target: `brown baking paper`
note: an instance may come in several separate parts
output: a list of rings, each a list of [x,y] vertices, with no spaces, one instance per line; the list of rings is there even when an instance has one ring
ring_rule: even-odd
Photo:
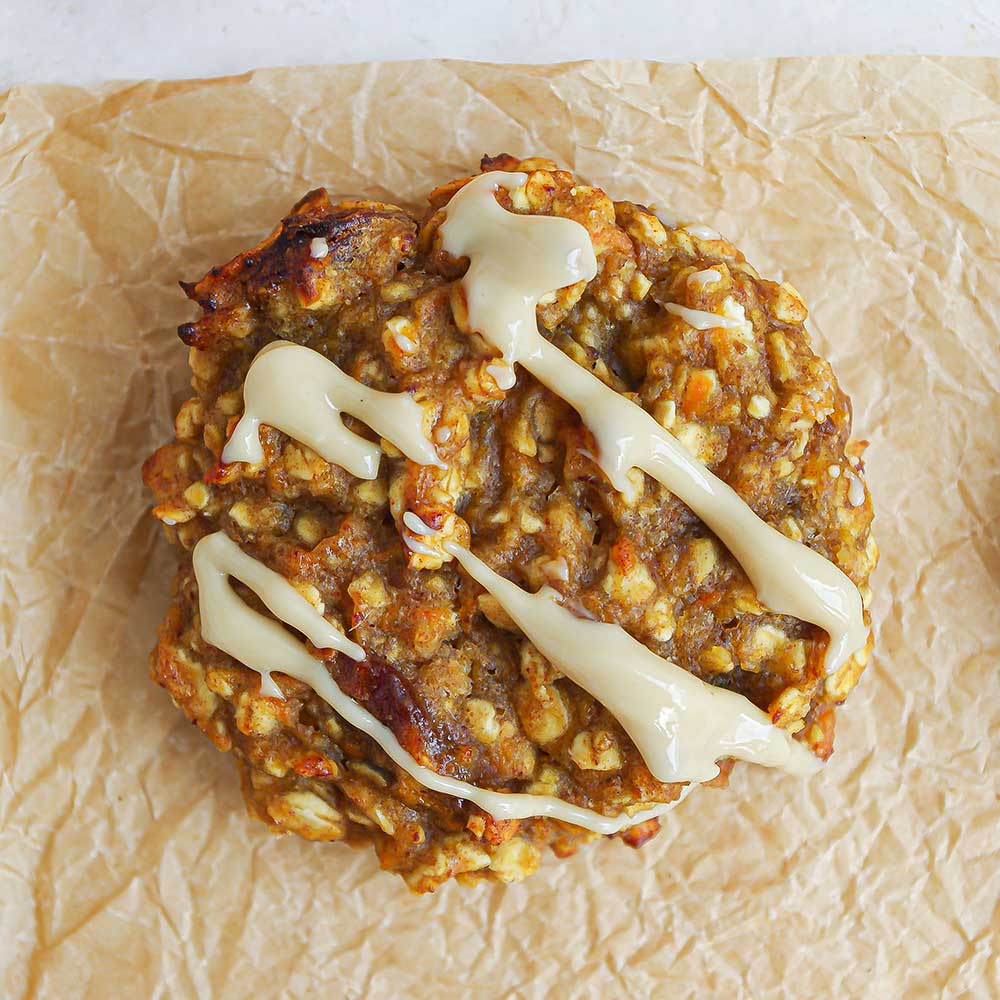
[[[267,71],[213,81],[18,88],[4,97],[0,133],[0,350],[2,661],[0,705],[0,993],[5,997],[699,997],[998,996],[999,792],[988,758],[1000,724],[1000,395],[1000,280],[1000,62],[916,57],[664,65],[593,62],[547,68],[439,62]],[[169,432],[189,374],[174,327],[194,315],[177,286],[256,240],[311,186],[417,203],[434,184],[474,171],[484,151],[551,156],[613,192],[722,229],[766,275],[791,279],[811,305],[811,331],[854,399],[856,436],[871,439],[868,463],[883,561],[875,579],[876,659],[839,718],[835,757],[810,782],[740,765],[727,792],[700,790],[665,820],[663,833],[640,851],[606,841],[515,886],[448,887],[415,898],[368,853],[274,836],[245,816],[232,763],[189,726],[147,677],[147,659],[176,560],[149,516],[138,464]]]

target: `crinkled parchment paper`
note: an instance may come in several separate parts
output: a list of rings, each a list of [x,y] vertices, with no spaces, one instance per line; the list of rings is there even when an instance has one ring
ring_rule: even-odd
[[[223,80],[17,89],[2,98],[0,137],[0,582],[0,994],[7,998],[270,997],[909,997],[1000,996],[1000,807],[989,752],[1000,728],[1000,273],[1000,62],[878,58],[702,64],[588,63],[534,69],[440,62],[269,71]],[[177,286],[258,238],[311,186],[417,203],[432,185],[474,170],[483,151],[550,155],[611,191],[723,229],[765,274],[791,279],[811,305],[813,335],[854,398],[856,435],[871,440],[868,462],[883,560],[876,578],[878,640],[873,664],[840,717],[835,758],[813,781],[738,766],[731,791],[694,794],[640,853],[609,841],[514,887],[445,888],[432,897],[414,898],[367,853],[273,837],[245,816],[232,765],[193,730],[147,677],[146,661],[176,560],[149,517],[137,467],[168,430],[188,375],[174,327],[194,315]]]

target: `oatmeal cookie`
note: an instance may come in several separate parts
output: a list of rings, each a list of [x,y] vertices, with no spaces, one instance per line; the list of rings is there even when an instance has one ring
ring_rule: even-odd
[[[189,350],[193,394],[176,413],[175,437],[146,460],[142,476],[155,497],[154,515],[182,558],[152,660],[152,677],[217,746],[234,754],[250,812],[273,828],[316,840],[373,845],[384,868],[399,873],[416,892],[430,891],[449,878],[518,881],[536,869],[545,847],[564,857],[598,835],[550,818],[498,821],[468,801],[427,790],[305,684],[276,673],[283,699],[262,695],[260,675],[203,640],[191,550],[200,539],[220,530],[281,577],[366,651],[362,660],[315,649],[339,687],[387,726],[413,758],[436,772],[491,789],[550,794],[610,816],[677,799],[683,785],[658,782],[615,717],[544,658],[494,599],[443,554],[414,554],[400,543],[404,510],[473,547],[483,562],[530,592],[552,583],[579,614],[619,625],[648,648],[710,684],[740,693],[824,760],[832,752],[835,708],[859,680],[872,640],[828,677],[823,667],[828,635],[814,625],[765,608],[740,566],[700,519],[656,480],[633,469],[631,492],[616,492],[594,461],[594,441],[577,412],[523,369],[512,387],[496,376],[496,352],[468,328],[460,280],[469,262],[446,254],[439,231],[447,203],[466,177],[432,191],[424,217],[373,200],[332,203],[323,189],[308,193],[268,238],[183,289],[203,313],[178,331]],[[877,559],[860,442],[851,441],[851,409],[828,364],[810,350],[805,305],[793,286],[762,279],[734,245],[704,226],[672,227],[643,205],[616,201],[548,160],[485,157],[481,169],[524,172],[525,185],[496,195],[507,211],[573,219],[589,232],[598,262],[597,277],[549,295],[536,312],[541,333],[569,357],[652,415],[766,522],[835,563],[870,601],[868,579]],[[221,452],[243,411],[243,383],[256,352],[276,339],[308,346],[374,390],[409,393],[423,406],[443,468],[414,464],[386,441],[377,479],[360,480],[271,425],[261,426],[262,464],[224,463]],[[676,305],[745,321],[703,330],[688,325]],[[636,848],[657,832],[652,818],[617,835]],[[250,589],[235,586],[253,608],[267,611]],[[348,427],[374,440],[366,425],[346,417]]]

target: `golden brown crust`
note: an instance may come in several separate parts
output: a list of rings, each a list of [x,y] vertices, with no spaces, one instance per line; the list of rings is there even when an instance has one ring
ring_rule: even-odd
[[[494,355],[468,327],[459,284],[465,265],[442,252],[436,230],[461,179],[432,191],[430,214],[421,222],[395,206],[361,200],[332,205],[323,190],[309,193],[267,239],[184,290],[205,312],[179,331],[190,352],[195,394],[177,413],[176,439],[153,454],[142,470],[167,535],[185,554],[152,663],[153,676],[220,748],[234,750],[251,812],[274,827],[321,840],[373,841],[383,865],[402,874],[416,891],[429,891],[449,877],[515,880],[533,871],[544,845],[563,857],[594,835],[545,819],[500,824],[468,803],[427,792],[299,682],[279,676],[285,701],[260,697],[258,676],[201,640],[190,550],[201,536],[221,528],[290,581],[369,653],[361,665],[334,655],[328,666],[341,687],[387,724],[415,757],[438,771],[497,789],[547,791],[611,814],[674,798],[680,788],[655,781],[624,731],[603,707],[561,675],[515,629],[496,603],[441,555],[408,558],[398,533],[402,510],[414,510],[444,536],[467,542],[494,568],[530,590],[543,584],[559,559],[560,589],[581,611],[623,626],[646,645],[710,682],[742,692],[825,758],[832,750],[834,708],[856,682],[870,651],[859,653],[832,678],[822,676],[825,635],[813,626],[765,610],[737,564],[692,512],[654,481],[636,473],[636,498],[614,492],[589,456],[594,444],[574,411],[521,370],[516,388],[503,392],[486,369]],[[615,202],[552,163],[502,156],[484,159],[483,169],[525,170],[526,186],[500,197],[509,210],[571,217],[589,229],[601,269],[594,281],[564,289],[538,310],[541,329],[567,354],[646,409],[733,487],[761,517],[835,561],[869,597],[867,581],[876,559],[868,494],[856,505],[863,445],[850,442],[850,408],[827,363],[812,354],[803,325],[807,312],[794,288],[761,279],[733,245],[666,226],[644,206]],[[375,389],[411,392],[430,413],[446,470],[415,466],[388,446],[378,480],[361,482],[273,428],[263,427],[264,467],[220,464],[221,447],[241,414],[241,385],[254,354],[275,337],[309,345]],[[666,303],[747,316],[746,327],[697,331],[663,308]],[[657,831],[655,820],[622,835],[638,847]],[[707,267],[721,276],[706,286],[686,279]],[[315,239],[326,241],[325,257],[310,256]],[[417,347],[404,353],[398,333]]]

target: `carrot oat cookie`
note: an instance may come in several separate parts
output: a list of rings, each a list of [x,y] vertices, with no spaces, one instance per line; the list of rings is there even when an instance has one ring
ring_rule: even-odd
[[[547,160],[483,159],[483,174],[438,187],[422,220],[393,205],[308,194],[267,239],[184,289],[204,314],[178,331],[190,350],[194,394],[176,414],[176,438],[149,457],[142,471],[167,537],[183,550],[173,598],[152,657],[152,676],[220,749],[234,751],[250,812],[279,832],[374,846],[383,865],[423,893],[450,878],[520,880],[536,868],[546,845],[561,857],[605,833],[638,847],[657,832],[658,817],[697,783],[724,784],[735,758],[808,774],[832,752],[835,707],[856,683],[871,652],[868,578],[877,560],[860,443],[850,442],[850,402],[807,342],[805,306],[792,286],[763,280],[728,241],[705,226],[669,226],[644,206],[613,200]]]

